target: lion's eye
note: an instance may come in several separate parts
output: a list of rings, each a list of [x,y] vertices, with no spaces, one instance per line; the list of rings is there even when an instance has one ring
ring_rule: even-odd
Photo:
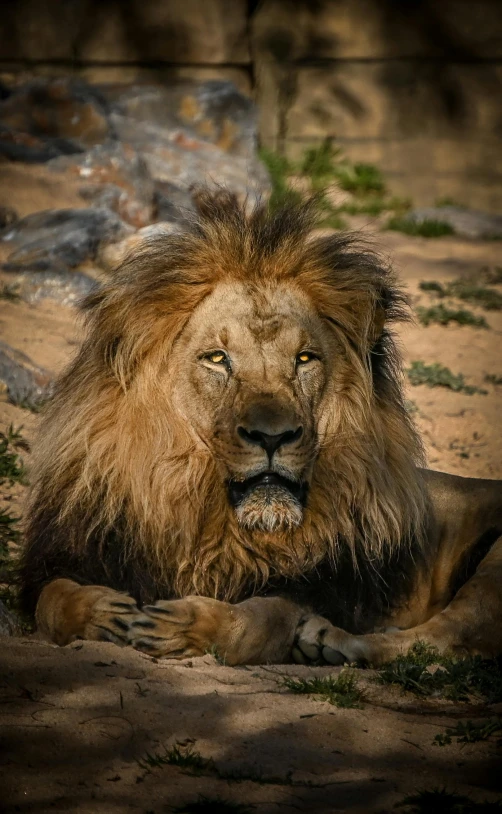
[[[206,356],[207,359],[214,364],[222,364],[226,363],[228,358],[226,354],[222,351],[216,351],[211,353]]]
[[[315,354],[307,351],[303,351],[297,355],[296,359],[296,363],[299,365],[305,364],[317,358]]]

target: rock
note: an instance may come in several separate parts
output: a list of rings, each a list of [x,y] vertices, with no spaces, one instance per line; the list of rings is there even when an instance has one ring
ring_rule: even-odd
[[[10,611],[0,599],[0,635],[7,636],[19,636],[22,632],[22,626],[17,616]]]
[[[32,271],[9,274],[9,284],[18,296],[27,303],[34,304],[47,297],[69,307],[77,304],[86,296],[99,286],[99,282],[82,272],[74,271],[49,271]]]
[[[238,91],[232,83],[223,81],[196,82],[180,81],[171,87],[135,86],[125,89],[101,88],[112,109],[109,118],[118,139],[133,146],[144,158],[150,173],[156,182],[168,183],[187,190],[194,184],[215,182],[227,187],[243,198],[250,194],[251,199],[267,194],[271,188],[268,173],[257,157],[257,119],[255,106],[249,98]]]
[[[131,146],[115,143],[111,143],[104,145],[99,145],[80,155],[61,157],[50,162],[48,167],[56,172],[69,172],[82,181],[80,195],[96,207],[104,207],[115,212],[126,222],[136,227],[141,227],[151,222],[154,218],[156,209],[154,184],[145,162]]]
[[[119,243],[106,246],[100,254],[99,261],[101,266],[112,272],[119,267],[130,253],[137,250],[143,242],[160,236],[173,234],[183,229],[183,221],[181,217],[178,221],[167,221],[159,222],[143,228]]]
[[[76,144],[66,139],[51,137],[40,138],[29,133],[13,130],[0,125],[0,155],[12,161],[21,161],[27,163],[44,163],[58,156],[72,154],[81,152],[81,148]]]
[[[457,206],[446,206],[442,207],[431,207],[412,210],[406,217],[412,222],[421,223],[425,220],[441,221],[450,225],[458,235],[473,239],[491,239],[502,238],[502,216],[464,208]]]
[[[77,149],[85,149],[106,140],[112,133],[108,119],[106,102],[97,89],[79,80],[67,78],[38,78],[14,90],[7,98],[0,102],[0,124],[12,131],[27,134],[44,139],[63,139],[75,145]]]
[[[28,271],[65,270],[76,267],[85,261],[94,259],[103,245],[121,240],[133,231],[116,214],[105,209],[95,208],[77,209],[49,210],[28,215],[2,232],[1,239],[4,243],[11,242],[17,246],[16,250],[9,255],[2,268],[7,271]]]
[[[255,156],[257,144],[257,113],[255,105],[249,97],[239,92],[232,82],[219,80],[201,82],[179,80],[169,86],[132,85],[126,88],[103,87],[102,92],[110,104],[112,113],[111,118],[116,127],[117,135],[120,139],[124,117],[141,125],[146,123],[165,132],[183,132],[191,139],[206,141],[229,153],[250,159]]]
[[[4,382],[7,387],[10,401],[16,405],[33,409],[42,405],[51,395],[54,376],[48,371],[36,365],[26,354],[11,347],[6,343],[0,340],[0,381]]]
[[[165,221],[177,223],[181,223],[185,218],[187,213],[194,212],[195,208],[192,196],[189,191],[169,182],[158,181],[155,186],[156,221]]]
[[[217,183],[231,190],[242,199],[248,197],[251,203],[269,192],[270,183],[267,171],[256,156],[243,157],[231,154],[208,142],[190,137],[182,131],[168,131],[149,123],[141,123],[125,117],[119,120],[115,114],[114,121],[121,138],[132,145],[144,158],[150,173],[156,182],[170,183],[187,190],[193,185]]]

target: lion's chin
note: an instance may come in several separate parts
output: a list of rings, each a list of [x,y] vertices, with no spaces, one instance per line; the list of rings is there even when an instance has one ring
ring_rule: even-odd
[[[251,531],[276,532],[301,525],[303,518],[303,508],[300,502],[286,489],[277,485],[270,486],[259,486],[247,493],[235,508],[238,521],[241,526]]]

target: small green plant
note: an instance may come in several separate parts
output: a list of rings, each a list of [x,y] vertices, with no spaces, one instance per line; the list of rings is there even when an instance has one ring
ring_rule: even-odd
[[[341,150],[333,146],[331,139],[326,139],[320,145],[306,149],[300,168],[301,174],[310,178],[313,189],[321,189],[328,181],[334,177],[337,171],[337,166],[336,162],[340,159]]]
[[[14,302],[15,301],[19,301],[21,298],[18,292],[19,286],[10,284],[3,284],[0,288],[0,299]]]
[[[491,384],[496,386],[501,385],[502,385],[502,377],[501,375],[493,374],[486,374],[484,377],[484,381]]]
[[[385,184],[381,173],[379,169],[372,165],[364,163],[359,163],[351,164],[347,162],[343,162],[338,164],[335,168],[335,176],[341,189],[352,193],[355,195],[365,195],[369,193],[378,193],[383,194],[385,191]]]
[[[447,728],[444,733],[440,733],[435,736],[433,743],[440,746],[448,745],[452,743],[452,739],[455,738],[457,743],[465,744],[478,742],[488,740],[493,734],[502,733],[502,719],[499,717],[494,717],[477,723],[471,720],[463,721],[459,721],[455,727]]]
[[[428,281],[419,283],[419,288],[423,291],[429,292],[434,294],[441,298],[448,297],[454,298],[470,302],[487,310],[502,310],[502,294],[492,288],[481,286],[467,279],[457,279],[446,284],[442,284],[436,281]]]
[[[333,677],[322,678],[316,677],[309,679],[296,679],[288,677],[284,678],[283,686],[291,692],[298,694],[306,694],[315,696],[337,707],[348,708],[360,707],[363,696],[357,685],[354,675],[347,671],[342,671],[337,678]]]
[[[467,325],[475,327],[487,329],[490,327],[485,318],[481,316],[477,316],[471,311],[464,309],[452,309],[445,306],[442,303],[436,306],[429,307],[417,306],[416,311],[420,323],[427,327],[432,323],[436,323],[442,325],[448,325],[451,321],[461,325]]]
[[[454,230],[451,225],[443,221],[431,219],[425,219],[419,222],[414,221],[407,217],[396,216],[389,219],[386,225],[386,229],[401,232],[413,236],[418,236],[430,238],[436,238],[454,234]]]
[[[453,206],[462,208],[464,204],[462,204],[453,198],[448,196],[444,196],[436,199],[435,205],[437,208]]]
[[[466,385],[462,374],[453,374],[450,369],[437,363],[430,365],[426,365],[422,360],[416,360],[411,363],[411,367],[406,371],[410,382],[412,386],[425,385],[429,387],[444,387],[452,390],[456,392],[463,392],[470,395],[475,394],[487,394],[486,390],[470,385]]]
[[[173,810],[179,814],[249,814],[250,810],[248,806],[238,803],[231,802],[218,797],[208,797],[204,795],[199,795],[196,801],[187,804],[179,808]]]
[[[27,484],[26,470],[17,452],[18,449],[28,450],[29,448],[27,443],[21,435],[21,431],[22,427],[17,430],[11,424],[6,432],[0,432],[0,483],[7,481],[11,483],[17,482],[23,485]]]
[[[484,282],[487,285],[495,285],[502,284],[502,266],[483,266],[476,275],[476,278],[480,281]]]
[[[145,757],[138,761],[139,766],[146,771],[166,765],[176,766],[190,773],[199,774],[213,767],[213,763],[211,759],[206,759],[198,752],[194,748],[192,744],[185,746],[179,744],[175,744],[169,749],[166,748],[163,754],[157,753],[146,753]]]
[[[502,674],[500,660],[487,660],[477,656],[468,657],[464,659],[439,654],[437,649],[419,641],[413,645],[407,653],[399,656],[393,661],[382,667],[375,680],[379,683],[399,686],[403,690],[424,698],[433,695],[440,695],[449,700],[460,702],[468,701],[472,697],[480,698],[490,703],[496,703],[502,700]]]
[[[259,154],[261,159],[267,168],[269,173],[272,186],[272,192],[269,201],[269,206],[272,212],[290,204],[299,203],[302,199],[301,193],[291,188],[288,183],[288,179],[295,169],[287,157],[263,147]]]
[[[444,789],[422,790],[408,796],[395,806],[398,808],[407,807],[407,814],[495,814],[499,814],[502,809],[502,803],[498,802],[494,803],[486,802],[478,803],[465,796],[450,792]]]
[[[19,522],[20,518],[11,515],[11,513],[0,509],[0,562],[8,556],[8,546],[9,542],[19,543],[21,538],[21,534],[18,528],[15,528]]]

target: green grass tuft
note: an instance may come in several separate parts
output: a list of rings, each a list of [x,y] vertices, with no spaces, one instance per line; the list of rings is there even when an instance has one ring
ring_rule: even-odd
[[[406,217],[395,216],[389,219],[386,225],[386,229],[401,232],[413,236],[418,236],[430,238],[438,238],[444,236],[455,234],[453,227],[449,224],[442,221],[430,219],[425,219],[420,222],[416,222]]]
[[[436,648],[429,646],[422,642],[417,642],[407,653],[399,656],[393,661],[382,667],[375,679],[379,683],[399,686],[404,691],[410,692],[420,697],[441,696],[449,700],[460,702],[468,701],[472,696],[491,703],[502,702],[502,673],[500,660],[487,660],[477,656],[461,659],[451,656],[440,655]],[[433,665],[438,669],[428,670]]]
[[[382,174],[378,168],[372,165],[364,163],[348,164],[350,163],[340,163],[335,168],[335,176],[341,189],[352,193],[356,195],[365,195],[369,193],[378,193],[383,194],[385,191],[385,185]]]
[[[250,810],[248,806],[238,803],[231,802],[218,797],[211,798],[204,795],[199,795],[198,799],[179,808],[173,810],[179,814],[249,814]]]
[[[468,743],[474,743],[488,740],[493,734],[502,733],[502,719],[499,717],[494,717],[477,723],[471,720],[463,721],[459,721],[454,727],[446,729],[444,733],[440,733],[435,736],[433,743],[436,745],[443,746],[451,744],[454,737],[457,743],[465,744]]]
[[[334,177],[337,171],[337,161],[339,161],[341,150],[333,146],[331,139],[326,139],[319,145],[305,150],[303,159],[300,166],[300,170],[301,174],[310,178],[313,189],[318,189],[323,187],[328,181]]]
[[[445,788],[441,789],[423,790],[408,796],[395,806],[397,808],[408,807],[406,814],[494,814],[502,811],[502,802],[492,803],[488,802],[478,803],[465,796],[449,792]]]
[[[9,546],[9,541],[18,544],[21,539],[21,532],[16,527],[20,520],[20,518],[13,516],[8,511],[0,510],[0,562],[8,556]]]
[[[495,285],[502,284],[502,266],[483,266],[479,271],[476,276],[477,280],[483,282],[487,285]]]
[[[283,686],[291,692],[298,694],[305,694],[317,696],[319,700],[324,700],[335,706],[343,708],[360,708],[363,696],[352,673],[343,670],[336,678],[332,677],[322,678],[316,677],[309,679],[296,679],[288,677],[284,678]]]
[[[190,773],[198,774],[208,770],[213,766],[212,760],[204,758],[200,753],[195,750],[192,744],[185,746],[175,744],[169,749],[165,749],[164,754],[156,753],[152,754],[147,752],[144,758],[138,761],[141,768],[147,771],[166,765],[176,766]]]
[[[20,301],[21,297],[18,291],[19,286],[10,284],[3,284],[0,288],[0,299],[6,300],[11,302]]]
[[[294,168],[287,157],[262,147],[259,153],[261,159],[267,168],[269,173],[272,186],[272,192],[269,201],[269,207],[271,211],[276,211],[285,206],[301,202],[303,197],[300,192],[291,188],[288,184],[288,177],[294,172]]]
[[[23,485],[27,484],[26,470],[17,452],[18,449],[28,450],[29,448],[27,443],[21,435],[21,431],[22,427],[16,431],[11,424],[6,432],[0,432],[0,484],[8,480],[11,484],[17,482]]]
[[[501,385],[502,385],[502,377],[501,375],[493,374],[486,374],[484,377],[484,381],[491,384],[496,386]]]
[[[466,385],[462,374],[453,374],[448,368],[436,363],[427,366],[423,361],[418,360],[412,362],[410,368],[406,371],[410,382],[412,386],[425,385],[429,387],[444,387],[452,390],[456,392],[462,392],[470,395],[475,394],[487,394],[486,390],[470,385]]]
[[[452,309],[445,306],[442,303],[436,306],[429,307],[417,306],[416,311],[420,323],[427,327],[432,323],[436,323],[442,325],[447,325],[451,322],[455,322],[460,325],[467,325],[487,329],[490,327],[485,318],[481,316],[477,316],[471,311],[464,309]]]
[[[436,281],[420,282],[419,287],[422,291],[431,292],[441,298],[448,297],[459,299],[479,306],[487,310],[502,310],[502,294],[494,289],[474,283],[472,281],[460,278],[444,285]]]

